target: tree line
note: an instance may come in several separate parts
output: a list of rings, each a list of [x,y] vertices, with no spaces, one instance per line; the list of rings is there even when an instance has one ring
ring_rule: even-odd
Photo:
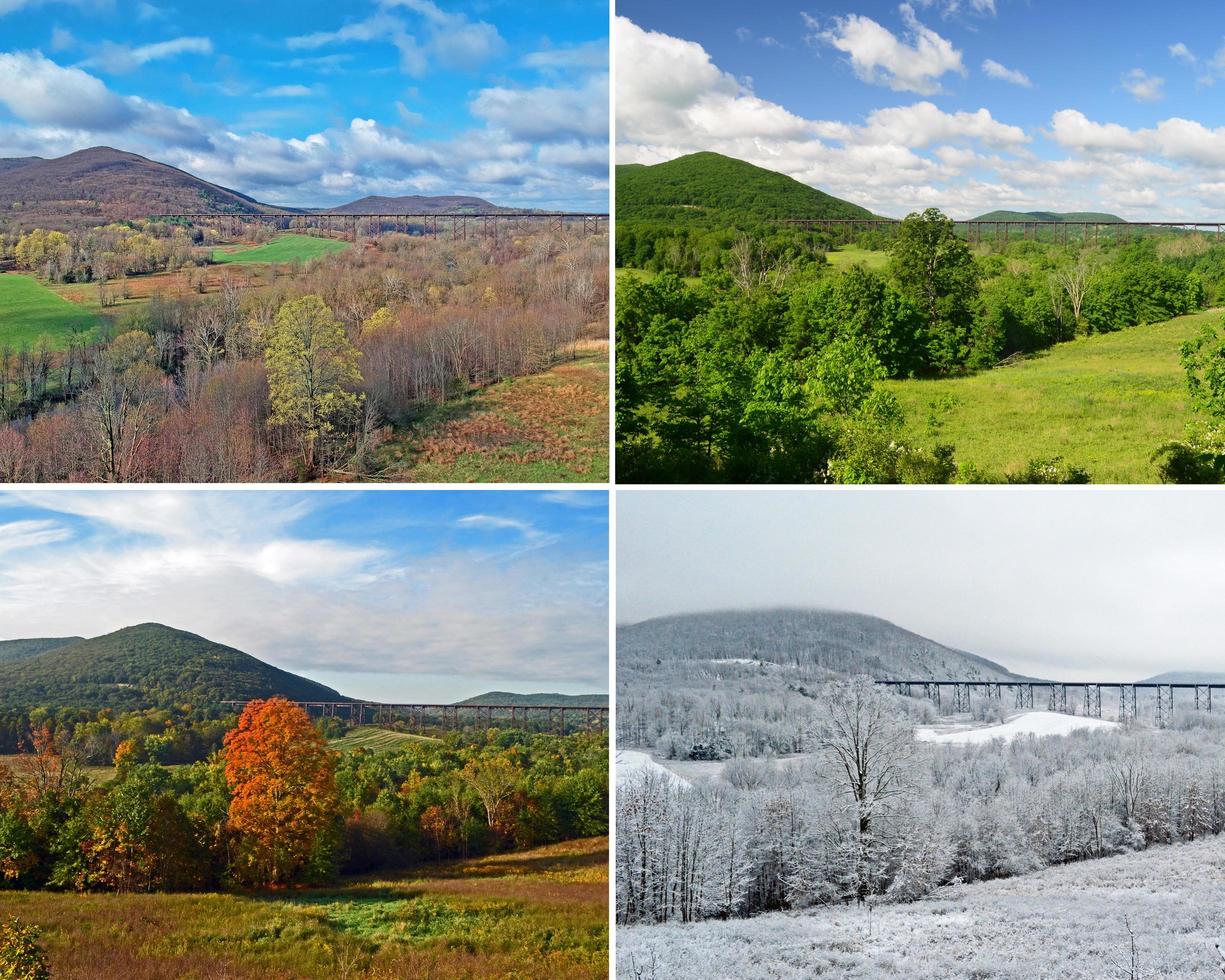
[[[251,704],[224,734],[222,746],[204,761],[173,768],[148,759],[130,739],[120,743],[114,756],[115,776],[104,783],[92,783],[72,745],[45,725],[38,729],[13,763],[0,765],[0,888],[47,888],[120,892],[281,886],[329,881],[338,874],[409,866],[415,862],[474,855],[608,833],[607,737],[589,733],[561,737],[508,730],[419,742],[393,752],[334,752],[303,710],[280,698]]]

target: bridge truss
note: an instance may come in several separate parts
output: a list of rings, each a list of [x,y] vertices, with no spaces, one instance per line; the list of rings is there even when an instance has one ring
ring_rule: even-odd
[[[309,214],[258,214],[162,213],[148,216],[149,220],[218,228],[219,235],[231,240],[241,236],[244,225],[265,226],[277,231],[311,233],[357,240],[393,232],[454,240],[482,239],[494,241],[530,231],[548,230],[558,233],[571,232],[583,235],[596,234],[607,231],[609,215],[605,214],[557,212],[505,212],[487,215],[442,213],[424,214],[345,214],[322,212]]]
[[[481,729],[525,726],[533,722],[548,730],[562,735],[578,731],[604,731],[608,728],[609,708],[604,706],[464,704],[384,703],[364,701],[294,701],[311,717],[340,718],[356,725],[388,725],[399,722],[409,728],[424,729],[461,730],[467,728]],[[220,703],[240,713],[250,701],[229,700]]]
[[[1118,721],[1138,718],[1139,693],[1150,692],[1153,696],[1153,722],[1158,727],[1167,727],[1173,721],[1176,690],[1186,699],[1188,692],[1195,711],[1212,712],[1213,690],[1225,690],[1225,684],[1029,681],[997,681],[942,679],[885,679],[874,682],[905,696],[913,696],[917,688],[940,709],[942,702],[942,690],[951,688],[953,713],[971,711],[972,697],[1001,702],[1003,689],[1013,689],[1016,709],[1033,709],[1035,702],[1035,691],[1041,692],[1037,702],[1052,711],[1064,713],[1076,711],[1078,693],[1081,713],[1088,717],[1102,718],[1102,690],[1118,692]]]
[[[1066,244],[1073,241],[1087,244],[1105,241],[1129,242],[1136,238],[1162,231],[1196,232],[1220,236],[1225,229],[1225,221],[1166,221],[1134,222],[1009,220],[999,221],[968,221],[954,221],[955,230],[972,243],[990,241],[1007,244],[1011,240],[1043,240]],[[849,241],[861,232],[880,231],[892,236],[901,225],[900,219],[778,219],[778,223],[813,230],[826,231],[839,241]]]

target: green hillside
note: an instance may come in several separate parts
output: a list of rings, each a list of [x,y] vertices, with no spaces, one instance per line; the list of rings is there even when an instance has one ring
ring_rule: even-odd
[[[333,239],[295,234],[285,234],[264,245],[225,250],[214,250],[211,260],[218,263],[245,264],[304,262],[350,248],[349,243]]]
[[[698,152],[652,166],[633,164],[616,167],[616,221],[634,220],[665,221],[678,224],[733,225],[738,221],[789,218],[872,218],[871,211],[834,197],[783,174],[712,152]]]
[[[49,650],[61,647],[83,640],[83,637],[66,637],[64,638],[41,638],[19,639],[0,641],[0,663],[13,662],[35,656]]]
[[[247,654],[196,635],[159,624],[141,624],[92,639],[82,640],[0,665],[0,708],[22,708],[30,706],[131,709],[189,704],[205,709],[223,700],[239,700],[281,695],[293,700],[346,700],[333,689],[267,664]]]
[[[463,705],[482,705],[489,704],[513,706],[541,706],[608,707],[609,699],[607,694],[569,695],[550,693],[519,694],[495,691],[470,698],[456,703]]]
[[[1031,221],[1125,223],[1125,219],[1112,214],[1091,212],[1074,212],[1064,213],[1044,211],[1022,212],[1003,210],[997,210],[969,219],[975,221]]]

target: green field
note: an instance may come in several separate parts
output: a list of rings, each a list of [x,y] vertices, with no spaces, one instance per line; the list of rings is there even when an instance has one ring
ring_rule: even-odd
[[[840,270],[855,265],[863,265],[867,270],[882,271],[888,266],[889,258],[889,253],[882,250],[872,250],[864,249],[854,246],[848,246],[825,253],[829,267]]]
[[[1061,456],[1067,463],[1085,467],[1095,483],[1154,483],[1159,477],[1150,456],[1163,442],[1183,437],[1188,410],[1185,376],[1179,362],[1179,344],[1195,335],[1203,324],[1219,324],[1223,311],[1216,310],[1065,343],[1013,366],[999,368],[965,378],[888,382],[902,404],[912,436],[919,442],[931,443],[930,419],[934,402],[953,401],[938,438],[955,446],[958,463],[971,463],[994,476],[1018,471],[1032,458]]]
[[[213,262],[246,264],[255,263],[277,263],[304,262],[346,249],[350,244],[338,240],[295,234],[285,234],[265,245],[241,247],[236,249],[214,251],[212,257]]]
[[[262,980],[372,978],[377,980],[565,977],[574,980],[602,980],[608,976],[608,838],[594,838],[498,856],[426,866],[399,874],[350,879],[333,888],[233,894],[86,894],[0,890],[0,921],[14,915],[39,929],[55,980],[83,980],[106,977],[146,980],[171,977],[197,980],[255,978]]]
[[[48,335],[57,347],[63,347],[75,331],[89,330],[98,324],[97,317],[89,311],[63,298],[31,276],[4,272],[0,277],[0,346],[22,347],[33,346],[41,335]]]
[[[396,751],[414,743],[439,741],[430,737],[394,731],[373,726],[362,726],[354,729],[341,738],[330,741],[329,746],[334,750],[344,752],[362,749],[373,752],[385,752]]]

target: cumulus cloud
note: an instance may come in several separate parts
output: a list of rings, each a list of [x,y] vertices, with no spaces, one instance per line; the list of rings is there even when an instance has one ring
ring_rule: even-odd
[[[530,88],[493,87],[481,90],[469,105],[473,114],[518,139],[534,140],[579,137],[600,138],[608,133],[608,76],[590,78],[581,88],[542,86]]]
[[[940,78],[949,73],[966,75],[961,53],[946,39],[919,21],[911,4],[903,3],[898,8],[907,31],[901,38],[876,21],[864,15],[854,14],[833,18],[829,25],[823,27],[816,19],[804,13],[805,22],[814,32],[808,38],[815,43],[826,43],[847,55],[856,76],[866,83],[886,86],[896,91],[930,95],[941,91]]]
[[[1008,68],[993,59],[985,59],[982,64],[982,71],[989,77],[994,79],[1008,82],[1026,88],[1032,87],[1032,82],[1026,74],[1018,70]]]
[[[102,81],[78,68],[62,67],[36,51],[28,52],[0,53],[0,100],[16,117],[30,122],[70,127],[93,128],[104,131],[117,128],[133,121],[135,114],[127,102],[110,91]]]
[[[1150,75],[1142,69],[1134,68],[1124,76],[1121,83],[1123,88],[1139,102],[1152,102],[1159,101],[1163,96],[1164,77]]]
[[[331,495],[273,493],[283,510],[258,494],[153,490],[148,492],[6,495],[0,503],[47,509],[49,516],[0,523],[0,550],[20,559],[0,564],[0,637],[64,634],[99,635],[137,622],[158,621],[234,645],[286,669],[301,671],[478,674],[532,681],[582,681],[602,686],[607,674],[607,566],[562,547],[550,549],[558,537],[540,535],[533,548],[524,548],[516,521],[504,518],[516,540],[493,548],[483,534],[478,548],[465,544],[419,549],[413,540],[360,529],[340,541],[303,528],[324,525],[321,514],[337,504]],[[471,525],[474,531],[498,532],[494,514]],[[404,514],[414,520],[413,505],[405,493]],[[350,509],[345,527],[356,525]]]

